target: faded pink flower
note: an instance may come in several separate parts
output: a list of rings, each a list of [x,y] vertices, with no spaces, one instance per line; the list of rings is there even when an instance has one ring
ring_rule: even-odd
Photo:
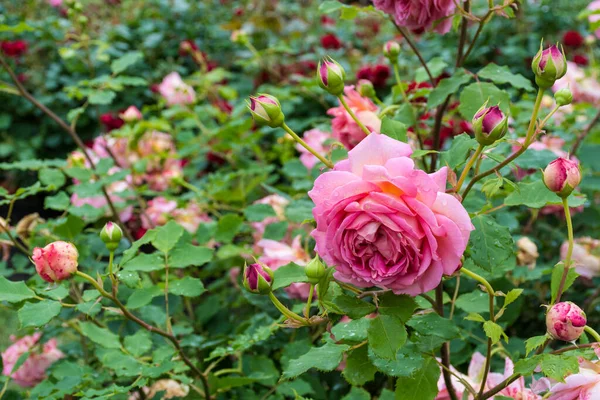
[[[3,368],[3,374],[10,377],[17,384],[22,387],[32,387],[43,381],[46,377],[45,372],[51,364],[64,357],[64,354],[58,349],[56,339],[52,339],[42,345],[37,345],[41,337],[41,333],[38,332],[30,336],[25,336],[18,340],[12,335],[10,339],[14,343],[6,349],[2,354]],[[13,368],[21,356],[30,351],[29,357],[15,372],[11,374]]]
[[[140,111],[137,107],[132,105],[128,107],[125,111],[120,114],[119,115],[120,118],[126,122],[131,122],[140,120],[144,117]]]
[[[168,200],[163,197],[157,197],[147,202],[148,206],[144,215],[142,215],[142,227],[146,229],[150,229],[154,226],[160,226],[167,223],[171,214],[177,207],[177,203],[172,200]]]
[[[331,137],[330,133],[322,131],[318,129],[314,129],[304,132],[303,137],[304,141],[318,153],[325,156],[328,153],[330,146],[326,146],[325,142]],[[302,146],[300,144],[296,144],[296,149],[301,153],[300,160],[307,169],[312,169],[319,161],[315,156]]]
[[[409,158],[412,151],[409,145],[380,134],[372,133],[350,152],[347,159],[337,163],[334,168],[318,177],[309,195],[315,204],[313,211],[317,227],[312,233],[316,241],[316,251],[328,265],[335,266],[337,279],[361,287],[375,286],[414,296],[431,290],[439,284],[443,275],[450,275],[460,268],[460,259],[466,247],[473,226],[467,212],[456,198],[446,193],[447,167],[432,174],[416,169],[413,160]]]
[[[577,274],[590,279],[595,277],[600,276],[600,241],[588,237],[576,238],[573,248],[572,257]],[[569,244],[566,240],[562,245],[560,251],[561,258],[565,260]]]
[[[172,213],[173,219],[182,226],[190,233],[196,233],[201,223],[211,222],[212,220],[200,207],[197,203],[192,201],[193,202],[188,202],[185,208],[181,208],[175,209]]]
[[[573,102],[578,103],[585,102],[595,104],[600,104],[600,83],[595,76],[591,75],[591,72],[581,68],[573,62],[567,61],[567,71],[563,78],[556,81],[556,83],[551,87],[554,92],[564,88],[569,88],[573,96]],[[598,16],[600,19],[600,14]]]
[[[164,77],[163,81],[158,86],[158,91],[165,99],[169,106],[176,105],[183,105],[195,103],[195,92],[193,88],[185,83],[177,72],[173,72]]]
[[[333,136],[343,144],[348,149],[352,149],[362,140],[367,136],[341,104],[337,107],[330,108],[327,113],[333,116],[332,125],[332,130]],[[378,108],[370,99],[363,97],[355,90],[353,86],[346,86],[344,90],[344,98],[350,108],[361,122],[371,131],[379,134],[381,126],[381,121],[377,115]]]
[[[579,372],[566,377],[564,383],[555,383],[550,389],[550,395],[546,400],[589,400],[600,399],[600,366],[597,361],[593,362],[584,359],[580,359]]]
[[[62,6],[63,0],[47,0],[49,5],[53,7],[57,8],[61,6]]]
[[[62,241],[55,241],[42,248],[34,248],[33,252],[32,259],[35,264],[36,270],[40,277],[46,281],[52,283],[61,281],[67,279],[77,271],[78,261],[78,252],[76,247],[70,243]]]
[[[454,0],[373,0],[375,7],[393,16],[397,24],[414,31],[430,30],[434,29],[438,33],[445,34],[450,30],[452,22],[452,18],[448,18],[453,15],[456,7]]]
[[[566,301],[568,302],[561,302],[554,305],[549,309],[546,315],[546,324],[548,334],[555,339],[561,340],[569,342],[576,340],[581,336],[587,323],[586,315],[576,304]]]
[[[128,221],[132,218],[133,212],[133,206],[124,206],[123,203],[125,200],[120,194],[128,189],[128,184],[124,181],[119,181],[109,185],[107,188],[107,192],[112,202],[119,211],[120,220],[124,222]],[[105,197],[102,195],[91,197],[80,197],[77,193],[73,193],[70,200],[72,205],[76,207],[80,207],[88,204],[95,208],[101,208],[105,209],[105,215],[109,216],[111,212]],[[108,174],[111,175],[115,173],[118,169],[111,169]],[[126,179],[130,179],[128,176]]]
[[[277,194],[273,194],[265,197],[254,202],[254,204],[267,204],[273,207],[275,212],[276,216],[267,217],[263,221],[257,222],[252,222],[251,225],[254,230],[253,236],[256,242],[260,240],[264,234],[267,225],[285,220],[285,207],[289,204],[289,200],[284,197]]]
[[[522,376],[499,392],[498,393],[499,396],[503,396],[518,400],[542,400],[541,396],[537,394],[531,389],[525,387],[525,381]],[[486,383],[486,390],[496,387],[498,385],[514,373],[514,362],[509,358],[505,358],[505,367],[504,374],[496,373],[490,373]]]
[[[310,256],[306,253],[302,247],[300,236],[296,236],[290,245],[276,241],[267,239],[262,239],[256,245],[263,250],[263,254],[258,261],[263,263],[273,270],[293,262],[294,263],[301,266],[306,266],[311,260]],[[310,285],[306,283],[294,283],[285,289],[289,296],[293,298],[307,299],[310,292]]]

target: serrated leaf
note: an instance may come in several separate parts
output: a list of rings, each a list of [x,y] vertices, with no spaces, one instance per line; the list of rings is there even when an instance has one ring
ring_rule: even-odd
[[[387,315],[380,315],[375,318],[371,319],[368,331],[368,339],[369,345],[375,354],[381,358],[390,359],[395,359],[397,351],[404,345],[407,339],[407,333],[403,323],[398,317]]]
[[[352,320],[345,323],[341,322],[335,325],[331,330],[331,332],[335,338],[336,341],[342,341],[344,340],[358,342],[362,341],[366,339],[368,334],[367,332],[370,325],[370,320],[366,318],[362,318],[360,319]]]
[[[339,345],[329,342],[321,347],[313,347],[306,353],[298,358],[289,362],[288,366],[284,369],[282,379],[289,379],[294,378],[304,373],[310,369],[315,368],[321,371],[332,371],[339,365],[342,360],[343,353],[351,347],[347,345]]]
[[[55,195],[51,196],[47,196],[44,200],[44,209],[51,209],[61,211],[66,210],[69,206],[71,202],[69,197],[66,193],[61,191]]]
[[[60,313],[62,307],[59,302],[50,300],[46,300],[35,303],[26,302],[18,311],[18,317],[22,328],[31,327],[39,327],[45,325]]]
[[[491,271],[495,268],[500,266],[513,255],[513,251],[514,245],[512,235],[507,227],[499,224],[490,215],[477,215],[471,219],[475,229],[471,234],[469,242],[471,257],[475,264],[487,271]]]
[[[94,90],[89,94],[88,99],[89,103],[95,105],[106,105],[111,104],[116,96],[116,92],[109,90]]]
[[[406,323],[411,318],[413,313],[418,306],[414,298],[407,295],[396,295],[390,291],[379,296],[378,305],[378,312],[382,315],[391,315],[399,317],[402,322]]]
[[[467,156],[471,150],[477,146],[477,141],[468,135],[463,133],[453,138],[449,150],[441,153],[441,165],[448,165],[452,169],[454,169],[462,164],[466,162]]]
[[[164,253],[169,253],[180,239],[184,232],[184,228],[180,225],[174,221],[170,221],[162,227],[157,228],[156,237],[151,241],[152,245],[160,251]]]
[[[501,337],[504,337],[505,341],[508,341],[508,338],[504,332],[501,326],[491,321],[486,321],[483,325],[484,330],[487,337],[488,337],[492,340],[492,344],[498,343]]]
[[[536,349],[544,344],[548,338],[546,335],[537,336],[529,338],[525,341],[526,349],[526,357],[532,351]]]
[[[341,310],[352,319],[359,319],[363,317],[368,314],[373,313],[377,308],[372,304],[352,296],[346,295],[344,294],[337,296],[333,299],[333,303]]]
[[[205,264],[211,260],[213,256],[214,250],[210,248],[192,245],[191,243],[184,243],[184,244],[175,246],[175,247],[171,252],[169,256],[169,264],[170,268],[185,268],[191,266],[200,266]]]
[[[66,178],[62,171],[58,169],[50,168],[43,168],[38,172],[38,177],[41,183],[48,186],[52,185],[56,188],[60,188],[62,186],[66,183]]]
[[[429,109],[433,109],[444,102],[447,96],[457,93],[461,86],[467,83],[471,80],[471,75],[467,74],[464,69],[460,69],[450,77],[441,80],[438,84],[431,92],[428,99],[427,106]]]
[[[115,60],[111,64],[111,69],[112,73],[116,75],[122,72],[139,61],[143,58],[143,54],[138,51],[130,52]]]
[[[10,303],[17,303],[24,300],[30,299],[35,297],[35,293],[29,288],[27,286],[24,282],[20,281],[14,282],[10,281],[4,277],[0,275],[0,301],[6,301]]]
[[[373,380],[377,370],[368,357],[368,345],[364,345],[349,353],[349,354],[346,360],[346,365],[343,371],[344,378],[352,385],[361,386],[368,382]]]
[[[568,375],[579,371],[579,365],[577,356],[562,355],[544,354],[541,360],[540,366],[543,374],[557,381],[564,382],[564,378]]]
[[[268,204],[254,204],[249,206],[244,210],[244,214],[247,220],[251,222],[258,222],[262,221],[267,218],[276,216],[275,212],[272,206]]]
[[[489,63],[476,74],[481,78],[488,79],[497,84],[503,84],[507,83],[516,88],[523,89],[527,91],[533,91],[534,89],[530,80],[519,74],[512,73],[507,66],[499,66],[493,63]]]
[[[478,290],[470,293],[463,294],[458,297],[455,303],[456,307],[468,313],[480,313],[489,312],[489,301],[488,294]]]
[[[485,82],[476,82],[464,88],[460,96],[460,101],[459,110],[461,114],[466,120],[470,121],[478,110],[487,100],[489,105],[499,105],[500,109],[506,114],[508,114],[510,110],[510,99],[508,93],[496,87],[494,84]]]
[[[480,315],[476,313],[469,313],[464,319],[472,321],[484,323],[485,321],[485,319]]]
[[[564,263],[559,261],[554,267],[552,272],[551,281],[551,301],[553,304],[557,296],[561,280],[564,273]],[[568,269],[568,270],[563,289],[563,293],[569,289],[579,275],[573,267]]]
[[[122,271],[127,271],[132,272],[136,271],[149,272],[159,270],[163,270],[165,266],[164,263],[164,257],[157,253],[145,254],[147,253],[143,253],[128,261],[122,265]]]
[[[517,186],[518,189],[506,197],[504,204],[510,206],[524,205],[531,208],[541,208],[549,204],[562,205],[562,201],[559,196],[547,189],[542,180],[531,183],[519,183]],[[569,203],[570,207],[576,207],[585,204],[585,197],[571,196],[569,199]]]
[[[130,309],[136,309],[148,305],[153,299],[153,298],[164,294],[163,290],[156,286],[152,286],[152,287],[140,289],[135,290],[129,297],[127,301],[127,307]]]
[[[430,72],[434,79],[435,78],[442,74],[444,70],[448,65],[443,59],[442,57],[435,57],[426,63]],[[429,81],[429,77],[426,71],[423,67],[419,67],[415,73],[415,81],[420,83],[421,82]]]
[[[149,332],[142,330],[138,330],[134,335],[126,336],[124,340],[124,346],[126,350],[136,357],[141,356],[147,352],[152,348],[152,341]]]
[[[273,281],[272,290],[274,290],[286,287],[293,283],[298,282],[308,282],[304,267],[293,263],[291,263],[274,270],[274,276]]]
[[[95,343],[103,347],[107,348],[118,349],[121,347],[118,336],[112,332],[105,328],[102,328],[97,326],[91,322],[79,322],[79,325],[81,333]]]
[[[406,125],[401,122],[391,119],[387,117],[384,117],[381,124],[381,130],[380,128],[381,133],[394,139],[406,143],[407,141],[407,129]]]
[[[415,374],[410,377],[400,377],[397,379],[395,397],[396,400],[434,400],[438,392],[437,384],[440,374],[440,368],[433,358],[427,358],[421,369],[418,370]]]
[[[169,293],[182,296],[189,297],[196,297],[200,295],[206,291],[203,284],[200,279],[188,276],[181,279],[169,282]]]
[[[506,307],[510,304],[517,300],[518,297],[522,294],[523,290],[524,289],[520,289],[516,288],[511,290],[506,294],[503,307]]]

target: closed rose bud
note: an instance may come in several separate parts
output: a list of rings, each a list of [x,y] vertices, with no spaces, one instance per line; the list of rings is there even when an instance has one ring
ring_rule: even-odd
[[[571,104],[573,100],[573,96],[572,93],[569,88],[563,88],[559,90],[554,94],[555,100],[558,106],[563,106]]]
[[[281,126],[284,122],[285,118],[278,100],[274,97],[269,95],[262,94],[258,96],[251,96],[248,105],[248,107],[257,125],[261,126],[266,125],[273,128]]]
[[[123,235],[122,229],[115,223],[108,221],[100,232],[100,238],[105,244],[109,251],[114,251],[118,246]]]
[[[572,302],[560,302],[551,307],[546,314],[546,321],[547,331],[550,336],[555,339],[570,342],[577,340],[583,332],[586,325],[587,324],[586,315],[582,309]]]
[[[132,122],[136,121],[141,120],[143,116],[138,108],[132,105],[127,108],[123,113],[119,114],[119,117],[126,122]]]
[[[543,180],[547,188],[558,195],[562,198],[568,197],[579,184],[581,180],[581,176],[578,162],[560,157],[550,163],[543,172]]]
[[[251,293],[260,294],[266,294],[270,293],[273,280],[273,273],[271,269],[259,263],[253,263],[255,264],[246,265],[244,269],[243,282],[244,287]]]
[[[542,89],[546,89],[554,85],[555,81],[563,77],[567,71],[567,63],[564,51],[565,50],[559,49],[558,45],[553,45],[546,49],[542,49],[542,46],[534,58],[532,64],[532,69],[536,77],[536,84]]]
[[[319,282],[326,274],[326,269],[318,256],[311,260],[305,268],[305,273],[310,283],[315,284]]]
[[[490,145],[502,138],[506,134],[508,127],[508,119],[502,112],[498,106],[486,107],[487,103],[479,109],[473,118],[472,123],[474,133],[477,140],[481,145]]]
[[[318,63],[317,76],[319,86],[331,94],[337,96],[343,93],[344,87],[345,72],[341,65],[328,56]]]
[[[373,98],[377,95],[376,94],[373,84],[370,80],[364,79],[362,79],[357,82],[357,90],[360,95],[367,98]]]
[[[384,45],[383,50],[384,55],[390,60],[390,62],[393,64],[397,62],[397,58],[399,55],[401,50],[400,46],[397,42],[393,41],[389,41]]]
[[[67,279],[77,271],[78,261],[78,252],[75,246],[70,243],[62,241],[57,241],[47,245],[43,248],[34,248],[32,259],[35,264],[36,270],[42,279],[49,282],[58,282]]]

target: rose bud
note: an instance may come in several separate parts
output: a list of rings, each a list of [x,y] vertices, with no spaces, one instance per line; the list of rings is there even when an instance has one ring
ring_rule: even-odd
[[[120,118],[126,122],[132,122],[140,120],[143,118],[142,114],[139,109],[135,106],[132,105],[127,108],[124,112],[119,114],[119,118]]]
[[[344,87],[345,72],[341,65],[328,56],[318,63],[317,76],[319,86],[331,94],[337,96],[341,95],[343,93]]]
[[[540,50],[534,58],[532,64],[532,69],[536,77],[536,84],[542,89],[546,89],[554,85],[555,81],[563,77],[567,71],[567,63],[564,51],[565,50],[559,49],[558,45],[553,45],[544,50],[540,46]]]
[[[578,162],[560,157],[550,163],[543,172],[543,179],[544,183],[548,189],[563,198],[568,197],[579,184],[581,180],[581,176]]]
[[[357,82],[357,90],[360,95],[367,98],[373,98],[377,95],[376,94],[373,84],[370,80],[364,79],[362,79]]]
[[[401,50],[400,46],[397,42],[393,41],[389,41],[384,45],[383,50],[383,52],[386,58],[388,58],[391,63],[393,64],[397,62],[397,58],[399,55]]]
[[[473,118],[472,124],[476,139],[482,145],[490,145],[502,138],[506,134],[508,127],[508,119],[502,112],[498,106],[486,107],[487,101],[478,111]]]
[[[281,126],[284,122],[284,114],[282,113],[279,101],[275,97],[268,95],[262,94],[258,96],[251,96],[248,105],[248,107],[257,125],[261,126],[266,125],[273,128]]]
[[[273,273],[271,269],[259,263],[244,266],[243,285],[249,292],[257,294],[267,294],[271,292],[271,288],[273,281]]]
[[[573,100],[573,96],[572,93],[569,88],[563,88],[559,90],[553,95],[558,106],[563,106],[571,104]]]
[[[315,284],[319,282],[326,274],[326,269],[318,256],[311,260],[305,268],[305,273],[310,283]]]
[[[550,336],[555,339],[570,342],[577,340],[583,332],[587,322],[585,312],[575,304],[567,301],[558,303],[551,307],[546,314],[546,321],[547,331]]]
[[[100,239],[104,242],[106,246],[109,251],[114,251],[118,246],[123,235],[122,229],[115,223],[108,221],[100,232]]]
[[[42,279],[49,282],[58,282],[67,279],[77,271],[78,261],[78,252],[75,246],[70,243],[62,241],[57,241],[47,245],[43,248],[34,248],[32,259],[35,264],[36,270]]]

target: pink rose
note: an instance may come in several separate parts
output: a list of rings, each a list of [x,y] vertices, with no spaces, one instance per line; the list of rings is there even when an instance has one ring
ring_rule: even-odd
[[[332,124],[332,130],[333,136],[343,144],[347,149],[351,149],[367,136],[361,128],[360,128],[341,104],[337,107],[333,107],[326,112],[334,117]],[[357,117],[370,131],[380,133],[381,121],[377,115],[378,108],[370,99],[362,97],[357,91],[355,91],[353,86],[347,86],[344,90],[344,97],[350,109],[354,112]]]
[[[350,152],[347,160],[338,162],[333,170],[325,173],[318,177],[309,195],[315,204],[313,211],[317,226],[312,234],[316,241],[316,251],[328,264],[336,268],[335,278],[362,288],[374,286],[414,296],[431,290],[439,284],[443,275],[450,275],[460,268],[460,261],[469,239],[470,231],[474,229],[467,212],[456,198],[446,193],[447,167],[429,175],[415,168],[413,160],[408,157],[412,152],[410,146],[381,134],[372,133]]]
[[[57,241],[47,245],[43,248],[34,248],[33,252],[32,259],[35,264],[36,270],[42,279],[48,282],[58,282],[67,279],[77,271],[78,261],[78,252],[75,246],[70,243],[62,241]]]
[[[195,92],[193,88],[185,83],[177,72],[173,72],[164,77],[163,81],[158,86],[158,91],[165,99],[169,106],[176,105],[183,105],[195,103]]]
[[[177,207],[177,203],[172,200],[168,200],[163,197],[157,197],[152,200],[148,201],[145,215],[142,215],[142,227],[146,229],[150,229],[154,226],[160,226],[167,223],[171,214]]]
[[[175,209],[172,213],[173,219],[182,226],[189,232],[195,234],[201,223],[211,222],[212,220],[200,207],[197,203],[193,202],[188,202],[185,208],[181,208]]]
[[[305,266],[311,261],[310,256],[306,253],[302,247],[300,236],[296,236],[292,242],[291,246],[277,241],[265,239],[260,240],[256,245],[263,250],[263,254],[258,261],[263,263],[273,270],[293,262],[301,266]],[[310,292],[310,285],[306,283],[294,283],[284,289],[291,298],[307,299]]]
[[[567,64],[567,71],[563,78],[556,81],[552,88],[554,92],[564,88],[569,88],[573,96],[573,102],[576,103],[585,102],[595,104],[600,104],[600,84],[596,78],[595,80],[594,75],[586,74],[586,70],[579,67],[576,63],[568,61]],[[596,17],[600,18],[600,14]]]
[[[414,31],[431,30],[435,24],[435,31],[442,34],[446,33],[451,29],[452,19],[448,17],[453,15],[456,6],[454,0],[373,0],[375,7],[393,16],[397,24]],[[439,22],[436,26],[435,22]]]
[[[127,108],[123,113],[119,114],[119,116],[123,121],[127,122],[131,122],[140,120],[144,117],[140,111],[137,107],[132,105]]]
[[[326,146],[325,142],[332,136],[328,133],[317,129],[314,129],[304,132],[303,137],[304,141],[318,153],[325,156],[328,153],[330,146]],[[299,144],[296,144],[296,149],[301,153],[300,160],[307,169],[312,169],[319,161],[316,157],[305,148]]]
[[[119,219],[124,222],[131,220],[133,213],[133,206],[123,206],[124,199],[119,194],[129,189],[127,182],[123,181],[118,181],[107,186],[107,192],[112,202],[119,211]],[[77,193],[73,193],[70,200],[72,205],[76,207],[80,207],[88,204],[95,208],[105,208],[105,215],[111,215],[106,198],[102,195],[91,197],[80,197]],[[119,169],[114,169],[108,172],[110,176]],[[125,178],[130,180],[130,177]]]
[[[38,332],[30,336],[25,336],[18,340],[12,335],[10,339],[14,343],[2,353],[3,369],[4,376],[10,376],[15,383],[22,387],[32,387],[43,381],[46,377],[45,372],[49,366],[58,360],[64,357],[64,354],[58,349],[56,339],[52,339],[41,346],[36,346],[41,337],[41,333]],[[30,351],[30,354],[26,361],[11,375],[14,366],[22,355]]]
[[[576,238],[573,248],[572,257],[577,274],[590,279],[597,276],[600,276],[600,258],[598,255],[600,248],[600,241],[588,237]],[[565,259],[568,249],[569,241],[565,241],[562,245],[560,251],[561,259]]]
[[[600,398],[600,366],[597,361],[593,362],[584,359],[580,359],[579,372],[566,377],[564,383],[554,383],[550,389],[550,395],[546,400],[591,400]]]

